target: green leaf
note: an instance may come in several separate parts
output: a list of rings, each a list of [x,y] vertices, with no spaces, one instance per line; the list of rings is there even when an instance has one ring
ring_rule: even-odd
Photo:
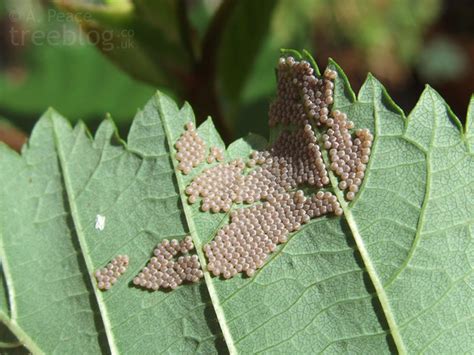
[[[234,101],[234,104],[238,103],[243,89],[249,76],[252,72],[254,63],[263,44],[267,36],[273,11],[278,1],[270,0],[257,1],[247,0],[242,0],[237,2],[222,34],[221,44],[219,50],[219,57],[218,66],[220,85],[224,91],[227,98]]]
[[[0,108],[20,116],[36,116],[45,110],[45,106],[53,106],[74,120],[82,119],[87,120],[103,117],[104,112],[110,111],[118,122],[130,121],[137,109],[145,103],[154,90],[148,86],[134,81],[112,65],[98,53],[92,45],[81,46],[77,45],[50,46],[45,45],[30,48],[27,55],[28,64],[26,70],[24,79],[16,80],[5,73],[0,74]]]
[[[163,0],[157,2],[138,0],[133,2],[104,5],[95,5],[83,0],[79,1],[55,1],[55,2],[59,8],[79,18],[82,29],[90,36],[92,40],[101,51],[105,55],[122,69],[137,79],[157,87],[165,86],[180,94],[183,90],[181,83],[176,77],[183,77],[189,72],[191,64],[187,49],[180,40],[178,28],[168,28],[166,24],[173,25],[178,24],[177,3]],[[164,18],[166,22],[161,22]]]
[[[36,127],[22,158],[3,148],[1,166],[8,165],[7,174],[2,174],[2,188],[22,191],[16,198],[3,190],[1,203],[17,205],[14,212],[2,214],[1,222],[5,265],[9,265],[7,277],[12,303],[12,322],[29,334],[29,339],[24,343],[31,351],[70,353],[79,350],[89,353],[112,352],[150,353],[159,349],[171,352],[191,351],[210,352],[215,350],[215,326],[204,285],[193,285],[172,293],[150,293],[129,287],[129,281],[144,266],[154,246],[160,239],[183,236],[186,232],[167,149],[156,97],[137,117],[131,129],[127,147],[122,146],[115,136],[115,130],[111,121],[105,121],[98,130],[95,140],[91,141],[83,124],[73,129],[54,110],[46,113]],[[90,274],[123,250],[133,262],[125,280],[110,293],[102,294],[96,288]],[[106,226],[103,232],[94,229],[96,214],[106,215]],[[18,237],[28,241],[25,245],[17,243]],[[48,319],[48,330],[41,326]],[[11,180],[11,174],[17,175],[17,179]],[[25,217],[29,222],[23,223]]]
[[[466,136],[470,151],[473,152],[474,150],[474,94],[471,98],[468,109],[466,123]]]
[[[3,322],[8,321],[10,314],[10,310],[8,296],[8,292],[4,278],[3,269],[0,264],[0,282],[1,286],[0,293],[0,320]],[[0,323],[0,349],[12,349],[17,348],[21,346],[21,344],[18,340],[4,323]]]
[[[174,146],[186,123],[195,120],[189,104],[179,109],[171,99],[159,92],[136,117],[126,144],[118,138],[111,120],[104,121],[92,140],[82,123],[73,128],[52,109],[42,117],[21,156],[4,147],[0,148],[0,248],[12,313],[6,323],[21,342],[34,352],[129,353],[216,353],[220,352],[241,353],[312,353],[469,352],[473,347],[474,280],[473,275],[474,168],[470,118],[465,132],[446,104],[432,88],[427,88],[407,119],[377,80],[370,75],[356,97],[341,69],[332,61],[329,65],[339,72],[335,87],[335,108],[347,113],[357,128],[370,128],[375,138],[365,179],[355,200],[346,202],[331,172],[331,182],[345,216],[316,218],[293,234],[252,278],[237,276],[229,280],[212,277],[206,270],[202,283],[182,286],[171,292],[146,292],[129,284],[149,258],[154,245],[163,239],[192,234],[202,266],[207,265],[201,246],[214,238],[217,230],[230,219],[227,213],[202,213],[196,204],[188,205],[184,192],[187,183],[209,165],[203,163],[189,175],[177,174]],[[128,271],[109,292],[98,291],[91,274],[118,254],[129,254],[131,263]],[[226,160],[247,157],[253,149],[264,149],[268,143],[253,134],[230,145],[225,152]],[[224,147],[210,119],[197,129],[208,146]],[[107,218],[103,232],[93,227],[98,213]]]
[[[469,333],[473,325],[471,311],[463,315],[458,305],[463,304],[471,310],[473,306],[472,256],[474,251],[472,241],[473,195],[472,174],[474,170],[473,157],[466,145],[461,125],[444,101],[433,89],[427,87],[415,108],[406,119],[377,80],[370,75],[358,94],[358,100],[354,100],[351,89],[344,80],[337,87],[335,97],[336,107],[349,113],[359,127],[367,127],[375,133],[375,139],[366,177],[357,199],[345,208],[345,214],[358,248],[382,306],[389,328],[398,350],[412,352],[437,352],[466,351],[474,345]]]
[[[18,52],[17,68],[4,67],[0,74],[0,110],[12,117],[29,131],[40,114],[49,106],[54,107],[73,120],[98,121],[103,119],[105,112],[110,111],[118,122],[130,122],[137,109],[145,104],[154,91],[151,87],[133,80],[114,66],[95,49],[69,15],[62,13],[51,7],[42,7],[37,2],[21,1],[11,5],[12,14],[24,14],[20,17],[22,30],[12,26],[12,46],[24,48]],[[111,40],[109,33],[107,39]]]
[[[153,27],[158,29],[166,34],[166,37],[170,38],[177,42],[180,38],[178,16],[178,1],[168,0],[133,0],[133,2],[137,16],[141,18],[141,20],[148,23]]]

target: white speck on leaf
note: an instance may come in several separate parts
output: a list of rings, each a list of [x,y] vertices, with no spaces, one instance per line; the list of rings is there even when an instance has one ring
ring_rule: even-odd
[[[100,231],[103,231],[105,227],[105,216],[99,215],[99,213],[96,217],[95,228]]]

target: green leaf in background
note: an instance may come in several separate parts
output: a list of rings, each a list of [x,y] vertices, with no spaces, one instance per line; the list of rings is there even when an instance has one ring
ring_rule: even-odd
[[[65,1],[55,1],[59,8],[76,15],[87,14],[89,18],[81,21],[82,28],[93,38],[99,33],[99,39],[113,32],[112,47],[105,51],[106,43],[97,43],[98,48],[116,64],[135,78],[159,87],[168,89],[180,99],[191,101],[199,122],[204,121],[208,114],[212,114],[216,125],[227,142],[234,134],[242,125],[241,110],[246,104],[243,99],[243,93],[252,78],[260,84],[259,72],[255,73],[253,68],[261,49],[267,41],[273,11],[279,2],[265,0],[261,2],[226,0],[213,3],[201,1],[195,3],[183,1],[153,0],[134,0],[126,6],[122,3],[116,4],[111,2],[107,5],[95,5],[83,0],[79,1]],[[272,47],[267,53],[273,58],[279,47]],[[266,83],[273,83],[273,72],[265,76]],[[250,93],[261,95],[263,91],[257,88]],[[266,95],[271,85],[263,85]],[[266,129],[256,129],[260,132],[267,133]]]
[[[15,118],[15,123],[29,132],[37,118],[47,106],[54,106],[73,120],[100,121],[106,111],[113,113],[117,122],[123,124],[129,122],[139,107],[143,105],[155,90],[145,84],[136,82],[105,59],[88,40],[71,17],[51,7],[42,7],[37,2],[19,1],[9,5],[8,11],[16,21],[11,23],[7,38],[10,52],[13,59],[5,62],[0,72],[0,112]],[[107,39],[112,40],[109,33]]]
[[[463,77],[464,74],[467,70],[469,61],[465,54],[459,45],[450,41],[445,38],[439,37],[430,41],[421,52],[418,58],[418,72],[423,79],[429,82],[440,82],[458,79]]]
[[[0,116],[0,140],[9,146],[16,151],[20,151],[22,147],[27,140],[27,135],[13,125],[11,122]]]
[[[136,16],[146,23],[162,32],[170,41],[179,42],[180,39],[178,13],[178,1],[168,0],[132,0],[135,7]]]
[[[162,22],[157,21],[157,19],[166,19],[166,24],[174,25],[178,22],[177,3],[164,0],[156,1],[139,0],[132,2],[120,2],[107,5],[100,4],[96,5],[83,1],[56,0],[55,4],[61,9],[80,18],[80,24],[82,28],[92,39],[96,39],[95,43],[102,53],[125,71],[137,79],[157,87],[164,86],[178,94],[183,92],[182,84],[175,76],[182,78],[186,76],[192,63],[190,59],[186,48],[178,34],[178,28],[168,27]],[[156,11],[159,15],[149,12]]]
[[[222,34],[221,43],[219,50],[218,70],[219,84],[224,91],[228,99],[232,102],[234,106],[238,104],[241,98],[241,93],[248,78],[252,71],[256,59],[267,37],[274,8],[278,2],[273,0],[254,1],[250,0],[242,0],[237,2]]]
[[[174,95],[176,99],[191,102],[199,124],[210,114],[226,143],[250,131],[265,135],[269,133],[264,124],[254,125],[252,117],[264,116],[270,95],[274,88],[274,74],[271,66],[267,66],[268,58],[273,58],[282,46],[313,48],[323,59],[330,54],[343,60],[356,80],[361,81],[367,71],[373,72],[395,87],[408,86],[409,79],[423,46],[423,38],[441,14],[441,0],[424,0],[413,3],[407,0],[391,2],[376,0],[357,1],[348,5],[346,1],[305,0],[293,1],[264,0],[260,1],[236,0],[198,1],[146,0],[54,0],[58,7],[81,18],[80,23],[85,32],[96,41],[98,48],[115,64],[133,77]],[[453,70],[444,70],[458,74],[464,68],[453,66]]]
[[[0,76],[0,109],[21,116],[36,116],[44,110],[45,106],[53,106],[74,120],[83,119],[96,119],[106,112],[111,112],[118,122],[129,122],[139,107],[143,106],[147,99],[154,91],[151,87],[134,81],[112,65],[91,46],[52,46],[45,45],[31,48],[24,78],[16,79],[6,73]]]
[[[206,263],[201,246],[214,238],[217,229],[229,220],[227,214],[204,213],[186,202],[184,190],[190,180],[206,167],[202,165],[187,176],[177,173],[174,144],[184,130],[184,123],[195,120],[189,104],[179,109],[171,99],[159,92],[135,119],[126,145],[117,138],[110,119],[103,123],[92,140],[82,124],[73,128],[52,109],[38,123],[21,157],[3,146],[0,151],[0,219],[1,253],[12,311],[10,323],[14,332],[31,351],[65,353],[80,349],[88,353],[112,352],[117,353],[215,353],[228,350],[232,353],[384,353],[397,352],[464,353],[474,349],[474,293],[473,192],[472,116],[465,131],[440,96],[428,87],[407,119],[378,81],[370,75],[356,97],[339,67],[332,61],[329,66],[337,71],[334,108],[346,112],[358,128],[369,128],[376,137],[363,184],[355,200],[347,204],[331,172],[331,182],[345,216],[316,218],[292,235],[251,278],[237,276],[229,280],[211,277],[207,270],[201,284],[184,285],[171,292],[146,292],[129,284],[147,261],[155,244],[164,239],[192,234],[204,271]],[[109,292],[98,292],[91,274],[118,254],[128,254],[132,263],[123,278]],[[252,150],[266,147],[263,139],[251,135],[226,147],[225,159],[247,158]],[[208,146],[225,147],[209,119],[197,129]],[[107,217],[104,231],[98,231],[93,227],[97,213]]]

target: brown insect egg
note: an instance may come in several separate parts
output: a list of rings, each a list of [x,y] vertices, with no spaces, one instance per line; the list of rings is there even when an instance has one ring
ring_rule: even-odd
[[[340,178],[339,187],[342,190],[349,190],[346,194],[347,200],[352,201],[359,190],[367,163],[368,163],[370,156],[373,137],[368,129],[356,130],[356,138],[354,139],[348,130],[354,127],[353,122],[348,120],[347,115],[335,109],[332,114],[335,123],[326,132],[323,136],[323,140],[324,148],[329,150],[329,155],[331,162],[330,169]]]
[[[271,201],[235,211],[231,216],[231,222],[219,230],[216,239],[223,241],[218,243],[210,243],[204,246],[203,250],[209,260],[216,260],[218,264],[211,261],[208,266],[208,270],[216,276],[221,276],[226,279],[231,278],[240,272],[244,272],[251,277],[257,269],[261,268],[271,253],[275,251],[277,245],[287,241],[289,233],[299,229],[304,224],[308,223],[315,213],[310,211],[318,210],[318,216],[328,213],[332,211],[341,216],[342,212],[336,197],[329,193],[320,197],[306,198],[302,191],[277,193]],[[321,203],[317,203],[319,199]]]
[[[161,288],[166,288],[175,289],[185,281],[198,282],[203,276],[199,260],[195,255],[188,255],[188,252],[195,248],[191,237],[187,236],[181,241],[174,239],[170,241],[165,239],[157,245],[153,252],[155,256],[150,259],[150,261],[133,280],[133,284],[153,291],[159,290]],[[181,256],[177,257],[179,253]]]
[[[128,267],[129,263],[129,259],[127,255],[118,255],[107,264],[105,268],[99,269],[94,273],[94,275],[97,281],[98,288],[102,290],[107,290],[111,288],[117,281],[120,276],[124,273]]]
[[[351,201],[359,190],[371,151],[373,138],[369,130],[357,130],[353,139],[351,131],[355,126],[345,113],[336,110],[330,111],[329,107],[334,101],[335,81],[338,72],[327,68],[322,78],[317,78],[309,63],[303,60],[296,60],[292,57],[284,57],[279,60],[277,74],[277,97],[270,106],[269,115],[270,126],[292,126],[283,130],[268,150],[252,152],[246,163],[240,160],[219,164],[204,171],[192,181],[186,189],[190,204],[201,198],[201,211],[230,212],[230,222],[219,229],[214,240],[204,246],[203,250],[209,261],[208,270],[214,275],[229,279],[242,272],[251,277],[262,266],[280,243],[286,243],[291,233],[301,229],[313,219],[327,214],[342,215],[343,210],[333,193],[320,191],[308,196],[298,188],[302,186],[320,189],[328,185],[330,181],[321,150],[327,149],[330,161],[330,168],[339,179],[338,188],[346,191],[346,198]],[[218,160],[213,147],[210,151],[213,161]],[[232,208],[237,204],[251,204],[247,207]],[[318,132],[323,131],[318,139]]]
[[[182,173],[186,175],[190,173],[192,169],[202,163],[206,158],[206,144],[198,135],[192,122],[188,122],[186,125],[186,130],[180,137],[175,144],[175,147],[177,151],[175,158],[179,161],[178,168]]]

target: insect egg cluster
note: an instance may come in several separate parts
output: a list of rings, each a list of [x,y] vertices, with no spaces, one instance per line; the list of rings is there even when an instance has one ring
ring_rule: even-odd
[[[310,198],[305,197],[303,191],[299,190],[294,192],[270,195],[267,202],[246,208],[242,208],[231,213],[231,222],[219,230],[214,240],[204,246],[204,251],[209,261],[207,268],[216,276],[222,275],[226,279],[230,278],[241,272],[245,272],[248,276],[252,276],[256,270],[262,267],[270,254],[275,251],[277,245],[287,241],[289,233],[299,230],[301,226],[309,222],[311,218],[333,212],[339,215],[343,213],[335,196],[329,192],[319,192]]]
[[[191,203],[195,203],[198,197],[202,197],[201,211],[225,212],[229,211],[233,203],[251,203],[266,198],[273,193],[282,193],[295,188],[301,184],[320,187],[330,183],[317,140],[310,125],[306,125],[305,127],[294,132],[283,132],[274,145],[269,151],[253,152],[252,157],[247,163],[249,167],[257,167],[248,174],[242,175],[245,165],[240,159],[208,169],[194,179],[185,191],[189,196],[187,200]]]
[[[186,175],[190,173],[192,169],[200,164],[205,160],[206,156],[206,145],[202,138],[200,138],[192,122],[188,122],[186,125],[186,130],[177,141],[175,144],[175,148],[177,149],[176,158],[179,161],[178,168],[182,173]]]
[[[232,211],[229,224],[219,229],[214,240],[204,246],[204,251],[209,261],[208,269],[213,275],[230,278],[241,272],[251,276],[263,265],[278,244],[286,242],[290,233],[298,230],[312,219],[331,213],[340,216],[343,211],[335,195],[330,192],[319,191],[306,197],[300,186],[321,189],[328,185],[330,181],[320,148],[328,150],[332,170],[340,180],[339,187],[347,191],[346,198],[351,201],[359,189],[369,157],[373,138],[369,130],[357,130],[353,138],[351,131],[355,125],[340,111],[329,112],[334,100],[334,82],[338,72],[327,68],[321,78],[317,78],[309,62],[288,57],[280,59],[278,67],[278,87],[276,100],[271,104],[269,112],[269,123],[271,127],[280,126],[283,130],[268,150],[253,152],[246,164],[241,160],[223,163],[205,170],[190,183],[186,189],[189,203],[193,204],[201,198],[201,211],[229,212],[234,204],[246,203],[254,205]],[[315,133],[316,126],[324,133],[319,140]],[[207,162],[214,162],[216,154],[212,150]]]
[[[117,281],[120,276],[126,271],[129,264],[129,259],[127,255],[118,255],[104,268],[97,270],[94,275],[97,281],[98,288],[102,290],[109,290]]]
[[[347,115],[338,111],[330,112],[328,106],[334,102],[334,81],[337,77],[337,72],[328,68],[321,79],[316,78],[308,61],[296,61],[293,57],[280,58],[278,69],[278,94],[277,98],[270,108],[269,122],[271,126],[278,124],[307,124],[311,122],[327,131],[323,136],[323,147],[329,151],[331,164],[330,168],[339,178],[339,188],[347,191],[346,200],[353,200],[361,185],[370,156],[373,137],[369,130],[365,129],[355,131],[355,138],[350,134],[355,125],[348,119]]]
[[[254,164],[261,164],[261,168],[269,170],[282,187],[286,190],[293,189],[302,184],[313,186],[320,188],[328,184],[329,180],[326,168],[323,161],[317,139],[310,124],[305,124],[303,128],[297,129],[293,132],[287,131],[283,131],[272,147],[268,152],[255,152],[249,162],[250,166]]]
[[[209,153],[209,154],[206,160],[209,164],[213,163],[216,161],[220,162],[224,160],[224,156],[222,150],[217,147],[211,147]]]
[[[367,163],[369,160],[373,138],[369,130],[365,129],[357,130],[355,134],[357,138],[353,139],[349,131],[354,127],[353,122],[348,119],[346,114],[336,110],[332,113],[334,118],[325,123],[329,127],[326,132],[322,137],[324,146],[329,151],[329,155],[331,162],[330,169],[340,178],[339,187],[342,190],[348,190],[345,197],[349,200],[353,200],[358,191],[364,177]]]
[[[308,61],[303,60],[297,61],[292,57],[282,57],[279,61],[277,74],[278,78],[277,85],[277,99],[270,105],[269,114],[269,124],[271,128],[279,124],[287,125],[292,124],[300,126],[304,125],[307,121],[314,120],[318,126],[320,121],[324,122],[328,117],[329,112],[328,106],[334,102],[333,93],[334,85],[333,80],[337,77],[337,73],[333,70],[327,69],[324,74],[324,78],[318,79],[315,75],[314,70]]]
[[[133,280],[134,284],[145,288],[151,290],[155,291],[161,288],[168,288],[175,289],[185,281],[192,282],[197,282],[203,277],[203,273],[197,255],[187,255],[190,251],[194,249],[194,245],[190,236],[179,242],[175,239],[170,241],[166,239],[156,246],[153,253],[154,255],[149,262]],[[176,258],[177,254],[185,254],[180,256]]]
[[[223,163],[204,171],[194,179],[187,187],[185,191],[188,196],[188,202],[192,204],[197,201],[198,196],[202,197],[202,202],[201,207],[202,211],[212,211],[216,213],[222,211],[229,211],[233,202],[243,201],[239,200],[240,193],[240,189],[243,183],[244,177],[242,174],[245,164],[240,160],[235,160],[229,163]]]

